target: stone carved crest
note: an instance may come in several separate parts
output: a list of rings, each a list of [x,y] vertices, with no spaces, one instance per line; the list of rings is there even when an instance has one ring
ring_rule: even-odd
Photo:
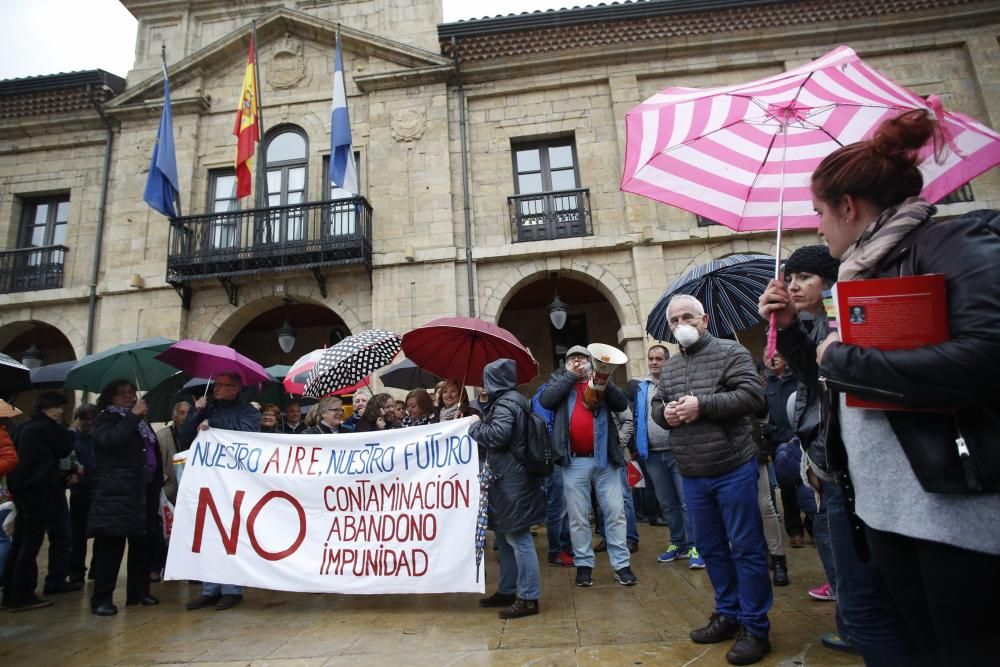
[[[393,138],[399,142],[409,142],[418,140],[423,136],[426,126],[426,113],[424,109],[416,108],[411,108],[393,113],[391,119],[391,130]]]
[[[287,33],[276,43],[274,52],[270,62],[264,68],[266,80],[274,89],[286,89],[296,87],[306,77],[306,61],[304,55],[304,47],[301,41]]]

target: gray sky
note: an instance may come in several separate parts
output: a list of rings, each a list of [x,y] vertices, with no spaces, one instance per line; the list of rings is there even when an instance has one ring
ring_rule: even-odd
[[[137,22],[118,0],[0,0],[0,19],[5,27],[0,42],[0,79],[93,69],[102,69],[124,77],[133,62]],[[449,22],[463,19],[589,4],[596,4],[598,0],[580,0],[576,2],[561,0],[443,0],[444,21]]]

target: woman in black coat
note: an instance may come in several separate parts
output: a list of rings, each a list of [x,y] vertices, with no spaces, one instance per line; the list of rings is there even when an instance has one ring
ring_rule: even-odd
[[[152,606],[158,604],[159,600],[149,594],[150,541],[157,527],[159,495],[162,484],[162,464],[159,446],[155,435],[143,418],[147,410],[146,402],[137,399],[136,387],[126,380],[115,380],[106,386],[96,402],[100,413],[92,423],[96,464],[88,526],[88,536],[94,537],[92,565],[95,571],[95,583],[91,603],[93,614],[110,617],[118,612],[112,598],[126,542],[129,548],[126,605]]]
[[[488,492],[490,524],[496,535],[500,558],[500,575],[497,592],[480,600],[480,605],[486,607],[506,607],[499,612],[500,618],[510,619],[539,613],[540,581],[539,564],[530,531],[531,526],[545,522],[546,505],[539,481],[529,476],[514,450],[524,451],[527,436],[529,405],[527,400],[517,392],[516,363],[509,359],[501,359],[488,364],[484,370],[484,386],[489,398],[483,419],[474,416],[475,421],[469,428],[469,435],[480,444],[481,458],[491,467],[494,477]]]

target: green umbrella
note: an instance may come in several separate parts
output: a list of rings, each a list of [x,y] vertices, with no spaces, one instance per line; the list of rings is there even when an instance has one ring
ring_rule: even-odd
[[[291,367],[288,365],[279,365],[281,364],[271,366],[265,369],[268,373],[278,381],[282,381],[286,376]]]
[[[124,379],[134,382],[139,390],[148,390],[176,373],[176,369],[154,358],[176,342],[165,337],[155,337],[132,343],[126,343],[83,358],[73,366],[66,377],[64,388],[98,392],[110,382],[117,379]]]

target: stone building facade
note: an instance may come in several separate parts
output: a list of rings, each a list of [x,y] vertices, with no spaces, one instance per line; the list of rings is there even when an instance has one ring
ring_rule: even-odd
[[[239,346],[266,365],[285,362],[348,333],[375,327],[404,332],[437,317],[471,314],[507,327],[531,347],[546,375],[568,343],[605,341],[629,353],[629,376],[644,371],[645,318],[668,283],[698,263],[735,252],[776,250],[773,233],[734,233],[684,211],[620,192],[626,111],[666,86],[714,86],[758,79],[799,65],[845,43],[875,68],[919,94],[939,94],[945,106],[1000,128],[1000,6],[976,0],[790,1],[729,0],[705,9],[698,1],[631,2],[442,24],[438,0],[268,0],[177,2],[122,0],[139,21],[135,64],[125,81],[97,72],[0,82],[0,239],[0,350],[18,358],[33,344],[49,364],[148,336],[189,337]],[[255,20],[264,134],[257,155],[273,152],[267,168],[273,181],[267,200],[240,203],[243,214],[228,217],[235,143],[231,125],[246,65],[251,20]],[[330,208],[317,204],[332,197],[325,175],[329,151],[333,52],[338,26],[342,34],[348,101],[362,197],[345,209],[351,234],[335,236]],[[142,202],[149,159],[162,106],[161,46],[166,46],[183,217],[170,222]],[[947,215],[1000,204],[1000,175],[993,169],[939,208]],[[570,334],[552,329],[546,311],[555,291],[568,303]],[[295,349],[279,351],[274,332],[286,321],[298,332]],[[786,234],[782,253],[816,240],[811,231]],[[239,250],[239,259],[213,262],[210,251]],[[49,266],[55,246],[63,246],[57,280]]]

